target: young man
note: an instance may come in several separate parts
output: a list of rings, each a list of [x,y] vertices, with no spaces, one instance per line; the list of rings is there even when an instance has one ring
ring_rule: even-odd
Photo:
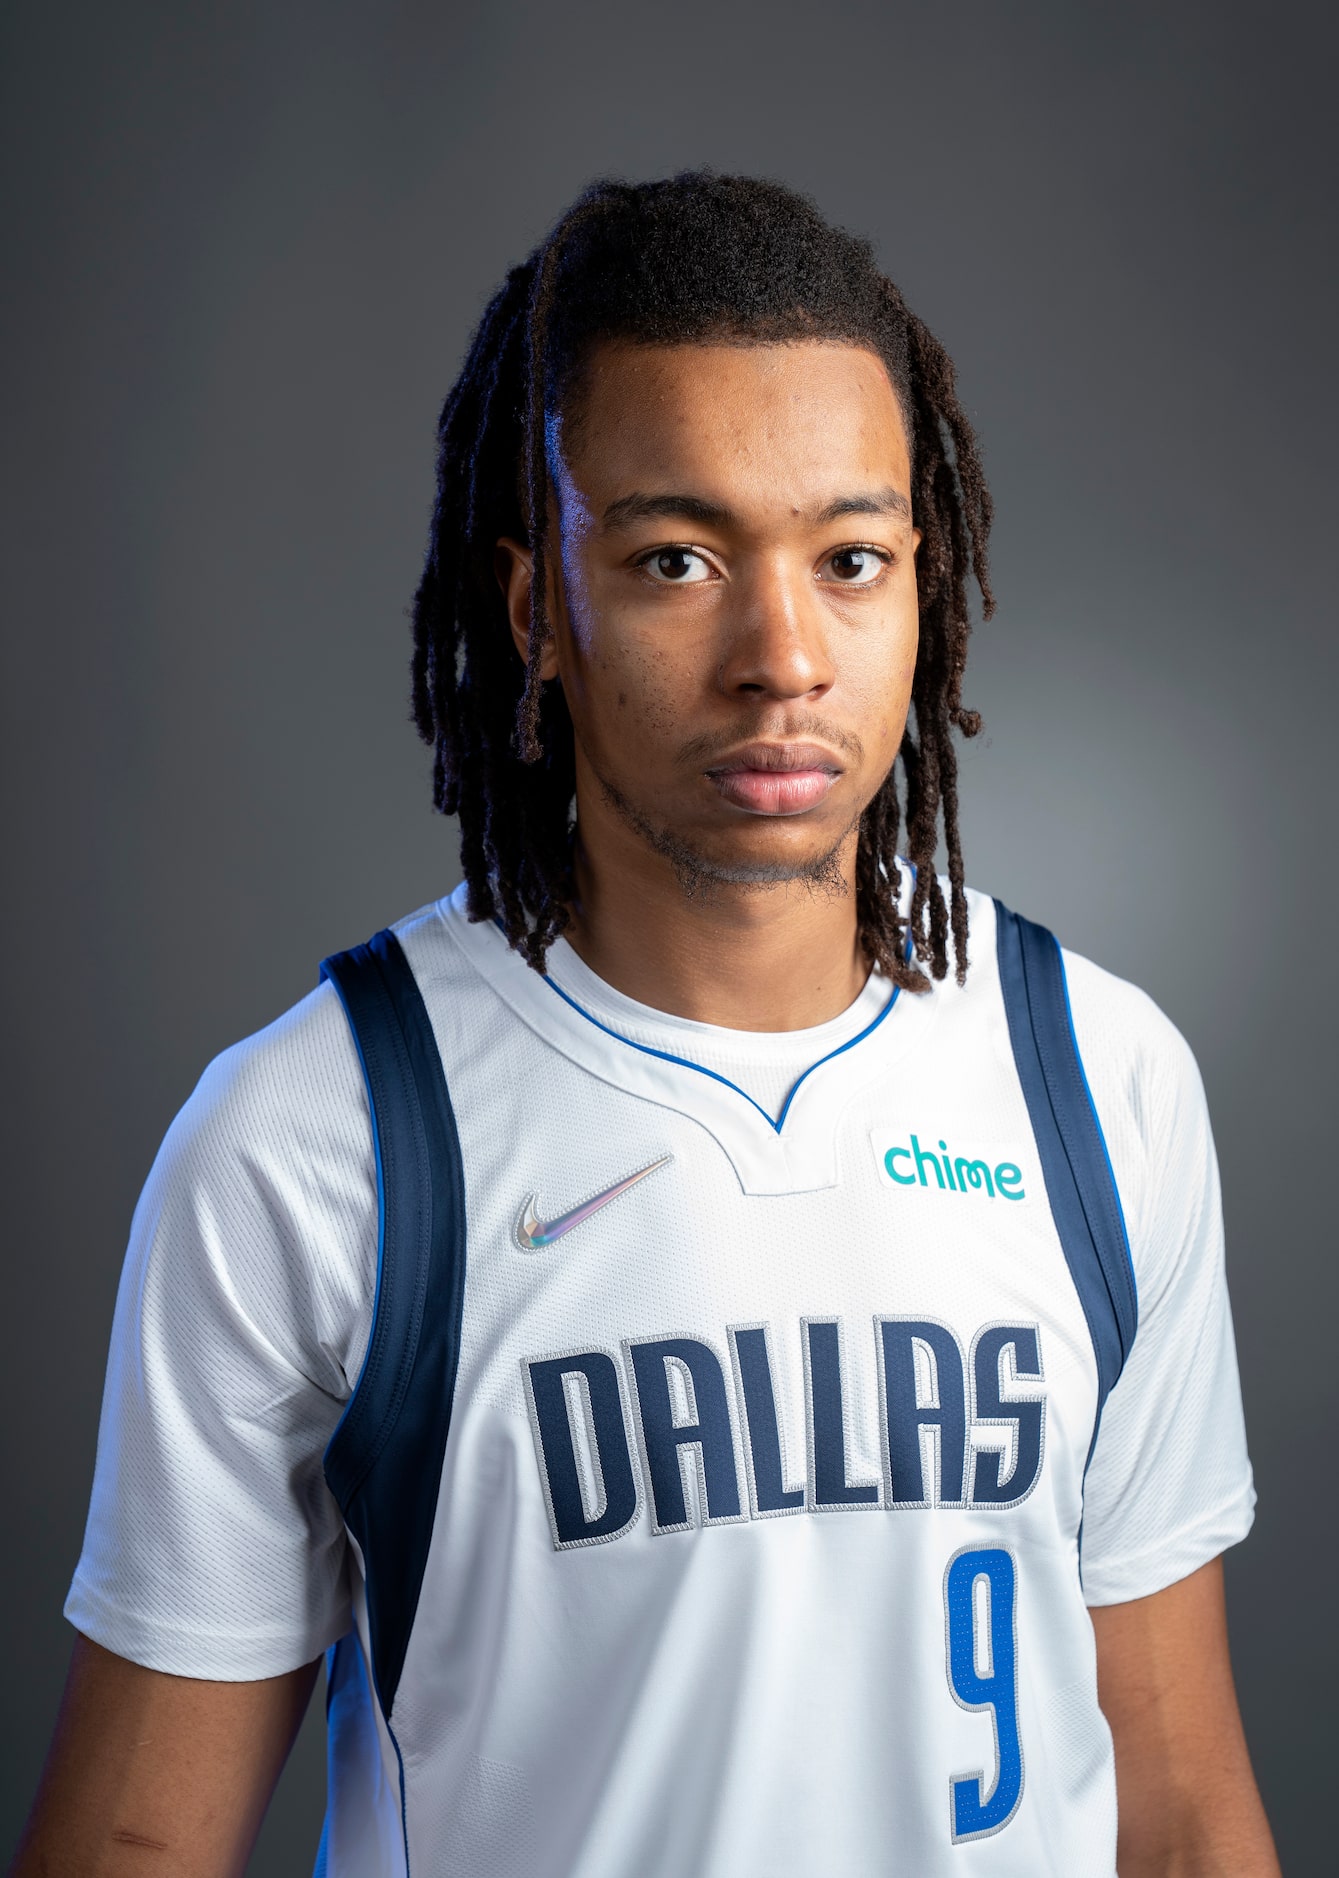
[[[1150,1001],[962,882],[952,733],[980,727],[961,701],[971,577],[985,598],[989,498],[947,357],[857,242],[776,185],[700,175],[588,192],[490,305],[442,418],[439,498],[415,618],[414,709],[436,752],[436,801],[460,818],[464,887],[327,967],[320,990],[211,1068],[170,1133],[139,1208],[117,1316],[88,1538],[67,1609],[82,1638],[20,1873],[237,1873],[328,1650],[331,1784],[322,1872],[702,1878],[963,1873],[1271,1874],[1277,1869],[1242,1738],[1227,1656],[1219,1558],[1252,1518],[1210,1134],[1191,1055]]]

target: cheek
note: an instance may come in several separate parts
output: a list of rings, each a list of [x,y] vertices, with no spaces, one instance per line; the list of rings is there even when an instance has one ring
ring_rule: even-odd
[[[890,684],[903,718],[911,695],[919,648],[919,614],[917,590],[913,579],[900,600],[893,623],[894,629],[890,651]]]
[[[676,700],[681,704],[685,691],[664,645],[595,604],[571,607],[560,665],[561,678],[578,739],[592,755],[598,753],[622,775],[635,766],[647,767],[654,761],[656,748],[678,736]]]
[[[574,717],[582,716],[587,735],[597,734],[601,741],[624,736],[627,724],[642,725],[648,734],[672,730],[675,719],[700,686],[702,660],[713,656],[711,644],[685,620],[677,631],[667,632],[663,616],[645,620],[623,595],[610,595],[607,582],[582,567],[574,555],[574,565],[564,571],[565,606],[559,669]]]
[[[867,726],[871,743],[896,745],[901,742],[915,673],[919,635],[914,592],[907,605],[899,605],[875,633],[863,634],[851,651],[851,663],[847,671],[848,691]]]

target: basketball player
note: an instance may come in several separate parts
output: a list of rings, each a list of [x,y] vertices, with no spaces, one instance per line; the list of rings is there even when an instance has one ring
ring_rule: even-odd
[[[88,1535],[66,1610],[79,1635],[56,1741],[17,1871],[58,1875],[239,1873],[326,1655],[331,1793],[318,1870],[331,1878],[874,1878],[874,1874],[1275,1874],[1227,1662],[1219,1557],[1252,1519],[1209,1123],[1191,1054],[1150,1001],[963,881],[953,733],[980,729],[961,699],[973,580],[988,614],[988,490],[947,356],[857,241],[777,185],[697,174],[588,191],[490,304],[441,418],[438,499],[415,614],[414,711],[434,750],[437,806],[460,819],[462,888],[326,965],[319,990],[213,1065],[169,1133],[138,1209],[116,1318]]]

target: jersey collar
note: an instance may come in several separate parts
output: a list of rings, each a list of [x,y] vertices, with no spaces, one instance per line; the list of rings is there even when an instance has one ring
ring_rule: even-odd
[[[710,1134],[728,1157],[746,1194],[778,1194],[825,1189],[838,1184],[838,1126],[849,1105],[871,1086],[892,1078],[897,1065],[922,1044],[939,1008],[935,993],[903,997],[893,988],[884,1007],[866,1028],[811,1066],[794,1085],[777,1122],[724,1075],[623,1036],[586,1011],[553,980],[531,970],[491,922],[469,922],[463,888],[437,905],[442,932],[520,1020],[570,1061],[629,1096],[674,1111]]]

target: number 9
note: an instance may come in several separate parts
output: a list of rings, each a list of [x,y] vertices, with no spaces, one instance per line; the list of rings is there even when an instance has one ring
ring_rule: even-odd
[[[949,1562],[944,1581],[948,1681],[955,1700],[967,1710],[991,1709],[998,1767],[990,1794],[983,1795],[984,1770],[950,1779],[952,1839],[958,1842],[992,1834],[1008,1823],[1020,1801],[1023,1784],[1023,1767],[1017,1708],[1016,1575],[1013,1559],[1006,1549],[966,1549],[958,1553]],[[977,1586],[985,1582],[989,1618],[979,1634],[977,1622]],[[979,1673],[984,1656],[987,1673]]]

